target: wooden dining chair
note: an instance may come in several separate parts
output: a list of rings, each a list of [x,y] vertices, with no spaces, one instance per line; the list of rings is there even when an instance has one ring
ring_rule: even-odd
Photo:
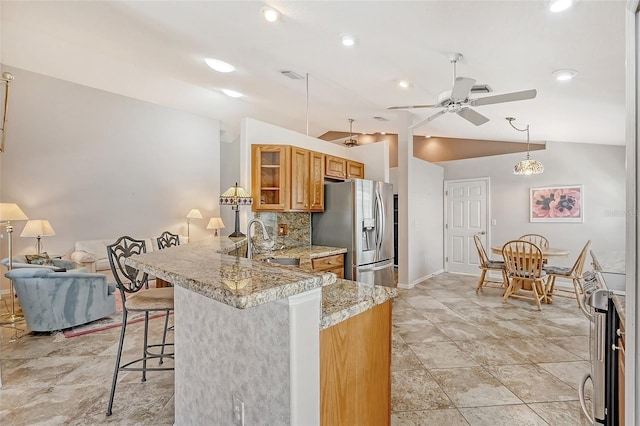
[[[508,285],[503,298],[505,304],[509,297],[532,299],[536,303],[538,310],[541,310],[541,302],[546,302],[548,285],[548,278],[543,268],[543,259],[542,252],[538,246],[532,242],[521,240],[513,240],[506,243],[503,247],[503,254],[508,281]],[[523,292],[531,292],[530,296]]]
[[[538,247],[542,249],[546,249],[550,247],[548,239],[542,235],[538,234],[525,234],[521,236],[517,239],[531,242],[538,246]]]
[[[490,260],[479,236],[474,235],[474,241],[478,253],[479,261],[479,266],[482,271],[476,290],[476,293],[484,287],[500,288],[504,289],[508,280],[506,276],[505,264],[504,261]],[[487,271],[500,271],[504,280],[501,281],[493,280],[487,278]]]
[[[575,298],[580,308],[580,296],[584,291],[582,283],[582,278],[584,266],[591,242],[589,239],[571,268],[549,265],[544,266],[544,271],[549,275],[550,279],[549,287],[547,293],[548,301],[551,302],[553,296]],[[571,280],[574,288],[573,291],[562,288],[555,288],[556,278],[561,278]]]

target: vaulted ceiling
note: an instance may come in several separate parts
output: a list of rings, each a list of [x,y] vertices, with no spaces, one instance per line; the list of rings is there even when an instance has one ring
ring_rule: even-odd
[[[436,103],[439,93],[452,87],[452,68],[447,54],[457,51],[465,56],[458,62],[457,74],[490,86],[495,94],[537,88],[536,99],[476,107],[490,122],[477,127],[455,114],[446,114],[416,130],[421,134],[457,138],[525,141],[523,134],[514,131],[503,118],[513,116],[519,126],[531,125],[531,141],[560,141],[624,145],[624,0],[604,1],[583,0],[567,11],[553,14],[545,1],[268,1],[282,14],[280,21],[268,24],[260,13],[266,2],[240,1],[1,2],[1,63],[218,119],[222,121],[223,140],[231,141],[238,136],[241,117],[251,117],[318,137],[329,130],[349,130],[347,118],[354,118],[353,132],[397,132],[397,116],[388,106]],[[203,61],[209,56],[234,64],[236,72],[222,74],[209,69]],[[565,68],[576,69],[580,74],[571,82],[554,81],[552,71]],[[356,34],[359,43],[348,49],[339,42],[342,33]],[[411,110],[416,122],[438,111],[428,108]],[[237,100],[220,93],[224,87],[245,94]],[[309,79],[291,80],[280,73],[289,69]],[[397,87],[400,79],[411,82],[407,89]]]

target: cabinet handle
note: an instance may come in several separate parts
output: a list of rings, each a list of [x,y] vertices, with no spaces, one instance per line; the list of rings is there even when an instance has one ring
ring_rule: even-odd
[[[615,345],[616,344],[612,344],[611,347],[614,352],[615,352],[615,351],[620,349],[620,347]]]
[[[623,332],[618,328],[616,331],[616,335],[619,337],[621,337],[625,335],[625,332]]]

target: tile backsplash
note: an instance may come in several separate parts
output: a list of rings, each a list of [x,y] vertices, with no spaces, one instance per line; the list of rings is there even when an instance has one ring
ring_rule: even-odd
[[[283,246],[286,248],[302,246],[307,246],[311,244],[311,214],[302,212],[256,212],[255,216],[263,221],[271,238],[275,239],[277,249]],[[288,228],[288,234],[285,236],[277,236],[278,224],[286,224]],[[253,231],[254,239],[258,241],[262,238],[261,233]]]

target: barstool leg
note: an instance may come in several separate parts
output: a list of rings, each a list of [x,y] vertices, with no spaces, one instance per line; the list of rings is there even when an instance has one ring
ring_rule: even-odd
[[[117,354],[116,361],[112,383],[106,415],[111,417],[112,413],[112,409],[117,381],[118,374],[120,369],[120,365],[122,353],[124,339],[126,331],[127,317],[127,312],[125,308],[123,311],[123,320]]]
[[[161,350],[161,355],[159,363],[161,366],[163,363],[163,357],[165,349],[167,331],[168,329],[169,316],[170,314],[168,310],[166,313],[163,335]]]

